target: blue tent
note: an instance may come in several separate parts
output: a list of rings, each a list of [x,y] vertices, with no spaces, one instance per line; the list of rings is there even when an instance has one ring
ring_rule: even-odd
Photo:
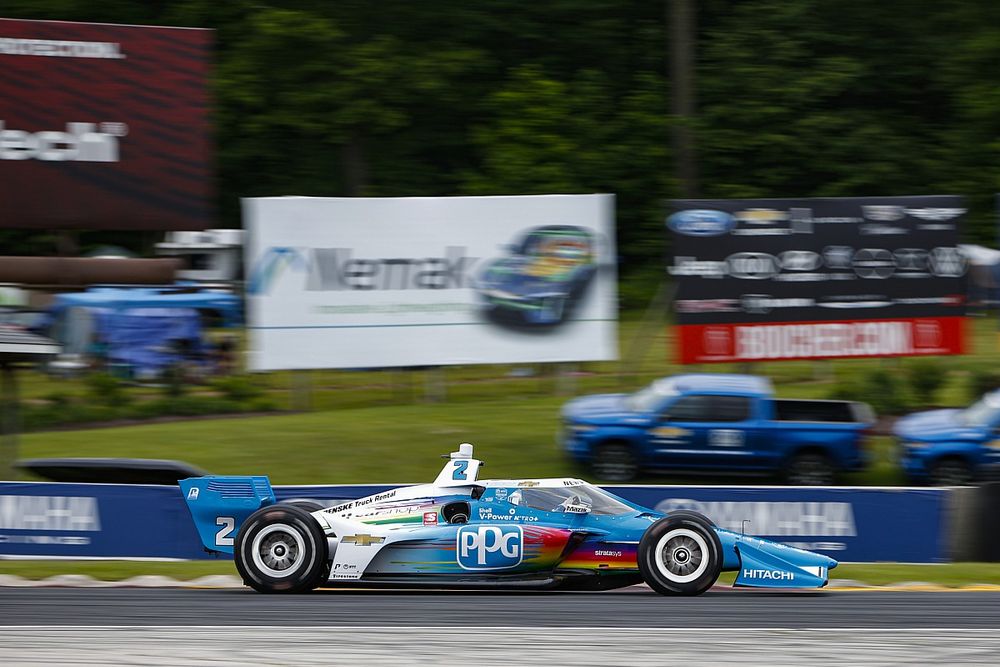
[[[240,320],[240,299],[229,293],[165,288],[95,288],[85,292],[61,294],[56,296],[50,310],[53,335],[64,344],[66,351],[81,354],[93,354],[98,351],[114,366],[128,368],[131,372],[141,375],[157,374],[171,364],[187,360],[204,360],[206,348],[202,336],[201,310],[210,310],[219,314],[227,326],[236,326]]]
[[[118,311],[140,308],[184,308],[198,310],[209,310],[217,312],[222,316],[226,326],[238,326],[241,320],[240,315],[241,309],[239,296],[229,293],[216,291],[200,290],[179,286],[163,288],[133,288],[105,287],[95,288],[82,292],[60,294],[56,296],[51,307],[51,313],[57,314],[64,309],[75,306],[108,309]]]

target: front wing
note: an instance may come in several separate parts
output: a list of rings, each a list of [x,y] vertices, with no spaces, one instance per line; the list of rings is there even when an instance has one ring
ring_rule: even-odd
[[[837,566],[838,562],[830,557],[767,540],[735,533],[721,529],[715,529],[723,545],[724,557],[724,570],[739,572],[733,585],[741,587],[778,588],[821,588],[827,585],[830,570]]]

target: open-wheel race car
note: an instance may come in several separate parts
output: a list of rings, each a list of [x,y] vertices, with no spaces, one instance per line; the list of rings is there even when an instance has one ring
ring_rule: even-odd
[[[461,444],[432,484],[400,487],[326,508],[310,501],[277,502],[267,477],[210,476],[185,479],[179,483],[206,549],[233,555],[238,572],[248,586],[262,592],[303,592],[319,587],[364,586],[458,588],[533,588],[605,590],[643,583],[663,595],[698,595],[709,589],[723,571],[739,571],[734,585],[773,588],[815,588],[827,585],[829,571],[838,563],[829,557],[719,528],[701,514],[689,511],[660,513],[638,506],[579,479],[477,480],[481,462],[473,457],[473,445]]]

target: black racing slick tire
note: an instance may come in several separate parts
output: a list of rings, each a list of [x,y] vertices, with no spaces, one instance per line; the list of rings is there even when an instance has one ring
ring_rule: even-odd
[[[278,504],[262,508],[250,516],[241,527],[234,546],[234,558],[237,570],[245,583],[257,591],[265,593],[297,593],[311,590],[325,582],[328,570],[328,553],[326,537],[315,519],[304,509],[291,505]]]
[[[638,566],[643,579],[654,591],[664,595],[682,595],[691,596],[703,594],[717,581],[722,567],[723,555],[721,542],[711,522],[696,513],[678,512],[657,521],[644,533],[638,549]]]
[[[311,513],[325,509],[324,505],[317,501],[308,499],[292,499],[283,501],[279,504],[286,505],[291,505],[302,509],[310,513]]]

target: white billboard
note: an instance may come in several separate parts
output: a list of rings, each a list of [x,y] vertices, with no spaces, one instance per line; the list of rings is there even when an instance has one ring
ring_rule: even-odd
[[[575,195],[415,198],[253,198],[243,200],[245,224],[249,234],[246,252],[250,370],[395,367],[435,365],[606,360],[617,358],[617,325],[613,195]]]

